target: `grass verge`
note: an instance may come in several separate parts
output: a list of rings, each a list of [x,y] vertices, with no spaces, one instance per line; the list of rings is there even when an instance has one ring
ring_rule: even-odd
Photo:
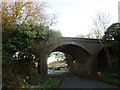
[[[60,83],[60,80],[56,78],[50,77],[46,80],[48,81],[46,81],[40,85],[35,86],[31,85],[28,85],[24,87],[27,88],[35,88],[39,90],[40,88],[44,89],[45,88],[53,88],[57,87]]]
[[[56,70],[58,71],[50,71],[48,72],[59,73],[63,73],[67,71]]]
[[[91,79],[100,81],[114,85],[119,86],[120,86],[120,75],[117,73],[113,73],[103,72],[101,77],[98,76],[97,73],[94,73],[90,75],[81,75],[74,73],[76,72],[70,71],[72,72],[64,72],[63,74],[69,75],[73,75],[77,76],[81,78]]]
[[[120,79],[119,75],[111,73],[101,73],[104,74],[100,77],[97,77],[99,76],[95,73],[91,75],[76,75],[82,78],[93,79],[93,80],[97,80],[107,83],[112,84],[118,86],[120,86]]]

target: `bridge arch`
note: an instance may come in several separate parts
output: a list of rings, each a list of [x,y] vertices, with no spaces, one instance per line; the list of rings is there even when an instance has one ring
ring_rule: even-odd
[[[51,52],[55,51],[59,51],[64,52],[68,49],[66,48],[70,49],[71,48],[77,49],[75,48],[79,49],[85,53],[89,55],[91,54],[87,51],[89,50],[87,50],[83,47],[75,44],[61,44],[63,45],[59,45],[55,47],[51,50]],[[65,49],[66,49],[66,50],[65,51]]]
[[[66,53],[70,55],[72,55],[72,58],[73,56],[75,60],[76,58],[75,68],[76,66],[75,70],[80,74],[91,74],[93,71],[94,73],[97,68],[97,56],[102,47],[102,45],[101,45],[99,40],[98,39],[94,39],[80,38],[73,38],[67,37],[64,37],[60,38],[60,39],[59,43],[57,43],[52,46],[51,47],[41,60],[43,60],[42,63],[41,67],[42,66],[46,67],[44,69],[43,67],[43,72],[47,71],[47,58],[50,54],[51,53],[56,51],[60,51]]]
[[[64,45],[60,45],[52,49],[50,53],[53,52],[58,51],[69,54],[70,55],[77,59],[76,56],[77,55],[86,56],[84,55],[89,56],[90,56],[90,53],[85,49],[84,48],[77,45],[71,44],[62,44]]]
[[[98,67],[97,68],[101,70],[102,69],[110,67],[108,68],[110,68],[112,63],[112,67],[113,66],[117,68],[118,68],[118,61],[119,59],[117,55],[117,52],[110,47],[105,46],[107,47],[102,48],[99,52],[97,56],[98,56],[97,59],[97,65]],[[107,48],[107,52],[106,53],[104,48]],[[109,58],[110,60],[107,59]],[[108,55],[109,53],[109,56]]]
[[[86,73],[90,72],[89,71],[87,66],[89,66],[85,64],[89,64],[87,62],[89,57],[92,55],[85,49],[84,48],[74,44],[63,44],[58,46],[57,45],[54,49],[53,47],[53,51],[52,49],[51,52],[49,54],[53,52],[60,51],[58,52],[63,52],[65,54],[69,55],[74,59],[71,61],[75,61],[74,68],[75,71],[79,73],[84,73],[82,72]]]

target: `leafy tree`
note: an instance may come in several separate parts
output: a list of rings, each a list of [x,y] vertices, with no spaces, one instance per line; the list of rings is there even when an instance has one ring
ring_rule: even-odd
[[[58,43],[56,42],[60,42],[59,39],[59,38],[61,35],[61,33],[53,30],[50,30],[46,23],[47,21],[48,23],[46,16],[48,14],[44,13],[44,8],[43,4],[39,4],[36,2],[21,2],[21,0],[18,2],[2,2],[2,11],[1,10],[0,12],[2,12],[2,22],[0,20],[0,24],[1,22],[3,27],[2,30],[2,39],[3,37],[2,46],[3,46],[2,51],[2,57],[3,73],[5,76],[4,78],[8,78],[6,76],[16,74],[16,73],[21,74],[23,75],[25,72],[25,75],[29,75],[33,71],[33,66],[30,64],[33,64],[33,60],[36,59],[42,60],[44,56],[51,48],[52,47]],[[26,72],[29,73],[29,74],[26,74]],[[24,67],[24,69],[22,68],[20,67]],[[40,67],[39,71],[41,69]],[[8,80],[10,78],[6,79]],[[3,80],[4,83],[4,79]],[[42,6],[39,6],[40,5]],[[32,70],[29,70],[30,69]]]
[[[41,33],[39,31],[38,33],[40,33],[38,36],[36,37],[38,37],[37,40],[32,46],[31,50],[35,56],[38,63],[38,69],[39,73],[43,73],[42,72],[46,73],[46,71],[47,65],[46,67],[47,63],[47,62],[44,61],[43,63],[43,60],[47,60],[47,56],[52,50],[55,46],[62,42],[61,37],[60,39],[61,33],[60,32],[52,30],[48,29],[50,30],[45,30],[42,32]],[[43,37],[41,41],[40,40],[41,35],[42,34]],[[47,29],[49,28],[47,27],[43,27]],[[45,65],[40,65],[43,64]]]
[[[73,62],[75,61],[73,57],[71,55],[65,54],[65,60],[68,66],[69,70],[70,71],[74,71],[74,63]]]
[[[106,40],[111,40],[111,42],[107,42],[109,46],[115,49],[116,48],[115,52],[116,50],[119,51],[120,47],[120,23],[113,23],[112,25],[108,27],[107,32],[106,30],[104,37],[103,35],[103,40],[108,41]]]
[[[22,25],[25,24],[32,23],[30,24],[38,23],[38,22],[42,23],[42,20],[44,20],[47,14],[45,14],[45,7],[43,3],[31,2],[22,2],[22,0],[17,1],[19,2],[10,2],[4,1],[0,3],[1,9],[0,13],[2,13],[1,16],[0,23],[2,26],[2,35],[3,41],[9,38],[11,34],[14,31],[12,30],[16,30],[17,27],[22,24]]]
[[[42,24],[41,24],[37,26],[31,25],[26,25],[18,26],[15,31],[14,29],[11,33],[8,39],[5,39],[7,40],[3,42],[3,58],[2,56],[3,64],[3,73],[6,77],[9,74],[19,74],[26,75],[39,74],[35,71],[37,71],[42,75],[40,76],[46,76],[44,75],[46,71],[44,70],[46,69],[45,64],[47,64],[44,59],[48,57],[46,56],[54,46],[59,43],[61,39],[60,38],[61,34],[60,32],[49,29],[48,26],[46,26]],[[34,62],[38,62],[37,70],[35,68],[33,71]],[[22,68],[20,67],[24,67],[24,69]],[[3,82],[4,84],[4,80],[3,78]],[[4,78],[6,78],[5,76]]]
[[[55,59],[59,60],[58,61],[66,59],[65,58],[65,54],[61,52],[54,52],[50,54],[51,58],[52,56],[56,58]]]
[[[103,35],[103,39],[107,44],[107,46],[111,48],[116,55],[117,58],[118,56],[118,59],[116,63],[117,63],[115,67],[117,67],[117,69],[120,63],[120,55],[119,57],[120,49],[120,23],[112,23],[114,24],[110,25],[105,33],[104,37]]]
[[[0,23],[2,26],[2,31],[4,32],[2,32],[4,36],[3,35],[3,40],[6,40],[7,36],[8,38],[12,30],[16,30],[15,28],[19,26],[19,25],[30,24],[34,24],[38,25],[42,23],[43,24],[47,26],[53,25],[56,22],[55,19],[56,16],[54,14],[52,15],[51,13],[51,15],[47,13],[45,9],[46,9],[46,3],[40,2],[31,2],[28,0],[25,2],[21,2],[24,0],[20,0],[16,2],[10,2],[4,1],[0,3],[0,7],[1,7],[0,13],[2,13],[1,16]]]
[[[0,5],[2,8],[2,10],[0,12],[2,13],[1,17],[2,15],[2,24],[4,28],[9,28],[7,27],[11,28],[9,27],[14,28],[16,25],[17,24],[21,25],[19,24],[33,23],[38,24],[42,23],[46,25],[51,25],[55,23],[56,22],[55,17],[56,19],[56,15],[54,14],[50,14],[46,13],[46,3],[42,2],[37,2],[26,0],[28,1],[23,2],[23,0],[20,0],[16,2],[10,2],[4,1],[0,3]]]
[[[13,56],[18,58],[15,59],[19,60],[23,60],[27,58],[28,58],[28,55],[32,60],[32,55],[35,55],[37,57],[41,57],[39,56],[43,57],[40,55],[44,55],[44,53],[49,51],[50,50],[45,48],[48,47],[49,48],[53,47],[56,43],[57,44],[56,38],[59,38],[61,36],[60,32],[55,31],[51,30],[46,26],[45,26],[42,24],[38,26],[26,25],[19,26],[16,28],[17,29],[12,31],[8,39],[7,40],[3,42],[3,51],[10,52],[11,52],[11,59]],[[39,53],[34,50],[35,46],[37,50],[39,48],[40,52]],[[18,53],[18,55],[15,54]],[[38,47],[36,47],[37,45]],[[46,47],[45,46],[46,44]]]
[[[8,51],[9,52],[10,51],[12,55],[11,58],[14,54],[15,55],[16,52],[19,52],[19,54],[25,53],[30,47],[31,44],[33,43],[36,33],[32,28],[26,25],[22,26],[19,26],[15,29],[17,30],[13,30],[10,35],[6,41],[3,41],[3,51]]]
[[[120,44],[120,23],[113,23],[112,25],[108,27],[107,31],[105,33],[104,39],[109,40],[115,39],[114,40],[119,42]]]

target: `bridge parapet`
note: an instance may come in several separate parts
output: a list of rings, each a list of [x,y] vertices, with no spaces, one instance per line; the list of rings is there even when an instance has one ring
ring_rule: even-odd
[[[101,43],[99,42],[103,40],[99,39],[95,39],[85,38],[77,38],[73,37],[75,38],[69,37],[62,37],[64,40],[69,41],[77,41],[89,43],[89,42],[92,43]]]
[[[66,37],[62,37],[64,41],[63,45],[64,44],[71,44],[76,45],[81,47],[87,51],[91,54],[94,53],[98,53],[101,48],[102,48],[101,41],[103,44],[103,41],[99,39],[94,39],[84,38],[80,38]]]

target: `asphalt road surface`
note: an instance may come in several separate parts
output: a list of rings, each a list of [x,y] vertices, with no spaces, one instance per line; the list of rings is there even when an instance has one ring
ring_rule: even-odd
[[[95,80],[86,79],[80,78],[76,76],[70,75],[61,74],[55,73],[51,73],[50,71],[49,75],[60,79],[62,81],[60,86],[57,88],[118,88],[118,87],[113,85],[102,82]]]

